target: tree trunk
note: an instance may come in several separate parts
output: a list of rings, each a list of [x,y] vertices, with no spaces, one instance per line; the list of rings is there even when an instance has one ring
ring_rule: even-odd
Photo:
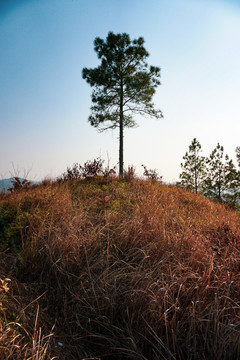
[[[119,177],[123,177],[123,164],[124,166],[123,157],[123,83],[121,80],[120,98],[120,110],[119,129]]]
[[[197,171],[195,167],[194,174],[194,179],[195,185],[194,183],[195,188],[195,192],[197,195],[198,191],[198,178],[197,174],[198,176]]]
[[[222,188],[221,177],[222,177],[221,170],[219,170],[218,177],[218,197],[220,201],[221,199],[221,192]]]
[[[120,125],[119,130],[120,128],[119,135],[119,177],[122,177],[123,175],[123,121],[124,120],[120,119]]]

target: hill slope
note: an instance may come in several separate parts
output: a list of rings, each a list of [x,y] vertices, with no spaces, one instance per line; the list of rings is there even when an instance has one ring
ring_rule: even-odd
[[[236,359],[240,357],[240,317],[240,280],[239,269],[240,247],[240,213],[232,211],[201,196],[190,193],[178,187],[136,180],[129,182],[115,180],[109,181],[100,178],[88,182],[84,180],[59,185],[41,186],[29,190],[1,196],[0,207],[0,276],[12,279],[12,285],[2,301],[7,310],[2,310],[2,332],[6,344],[10,344],[9,327],[21,348],[10,347],[16,359],[20,357],[26,333],[20,331],[22,338],[10,324],[14,317],[28,332],[28,352],[33,354],[34,339],[39,336],[38,351],[42,351],[41,360],[55,355],[62,359],[98,358],[103,359],[210,359]],[[53,340],[41,337],[34,326],[38,306],[40,306],[38,321],[44,334],[50,334],[52,326],[56,321]]]

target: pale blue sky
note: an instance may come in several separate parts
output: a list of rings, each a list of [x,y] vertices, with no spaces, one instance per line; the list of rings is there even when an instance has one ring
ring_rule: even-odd
[[[135,164],[138,174],[142,173],[141,163],[150,168],[156,168],[166,182],[176,181],[180,172],[180,162],[192,139],[196,137],[202,145],[204,155],[208,156],[219,141],[229,155],[235,160],[234,150],[240,143],[240,8],[237,1],[211,0],[44,0],[0,0],[0,178],[8,177],[13,165],[22,173],[32,168],[29,177],[36,179],[59,175],[75,162],[82,163],[100,156],[105,160],[109,156],[112,165],[118,163],[118,130],[100,133],[87,122],[91,104],[91,88],[81,77],[82,67],[98,67],[99,61],[93,49],[93,42],[96,36],[106,38],[109,31],[129,33],[132,39],[143,36],[146,48],[150,54],[149,64],[161,67],[161,83],[154,99],[155,105],[163,111],[164,119],[157,120],[135,116],[139,128],[125,130],[124,148],[125,152],[125,166]]]

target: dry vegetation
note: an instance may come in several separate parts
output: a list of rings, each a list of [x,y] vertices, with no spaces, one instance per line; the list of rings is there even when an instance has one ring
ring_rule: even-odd
[[[61,184],[47,184],[1,196],[0,207],[0,315],[0,359],[100,359],[104,360],[121,359],[154,360],[160,359],[197,360],[240,359],[240,214],[200,196],[174,186],[163,185],[156,182],[135,180],[130,181],[98,179],[73,181]]]

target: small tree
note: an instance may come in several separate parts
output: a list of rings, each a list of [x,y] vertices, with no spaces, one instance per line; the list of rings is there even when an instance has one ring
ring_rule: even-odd
[[[226,201],[230,201],[234,208],[239,208],[240,192],[240,147],[238,147],[235,149],[238,167],[237,170],[234,166],[234,169],[230,172],[231,176],[231,182],[229,192],[225,198],[227,197]]]
[[[227,163],[225,165],[225,176],[226,190],[223,196],[224,201],[226,202],[234,208],[238,208],[239,206],[238,202],[240,197],[239,188],[240,184],[239,171],[238,172],[233,162],[233,161],[228,159]]]
[[[161,118],[163,113],[159,110],[155,110],[152,100],[155,90],[160,84],[160,70],[158,67],[148,66],[146,60],[149,55],[144,46],[144,39],[141,37],[132,41],[127,33],[117,34],[109,32],[106,40],[97,37],[94,42],[94,49],[102,63],[95,69],[88,68],[84,68],[82,72],[83,77],[93,88],[91,114],[89,117],[90,124],[100,130],[112,129],[119,128],[119,175],[123,177],[123,138],[124,128],[137,126],[132,116],[133,113],[144,114],[157,118]]]
[[[189,151],[183,157],[184,162],[181,164],[182,172],[180,175],[181,180],[179,184],[196,193],[197,193],[201,190],[204,178],[205,172],[205,158],[200,155],[201,149],[201,144],[194,138],[191,143],[189,147]]]
[[[237,162],[238,166],[237,175],[237,184],[238,192],[240,192],[240,145],[238,148],[237,146],[235,150],[236,154]]]
[[[240,146],[236,147],[235,151],[236,153],[237,161],[239,169],[240,169]]]
[[[204,182],[204,191],[205,195],[217,200],[223,200],[225,195],[229,194],[234,187],[234,183],[236,178],[236,169],[233,163],[229,158],[228,155],[224,155],[224,148],[218,143],[216,147],[212,152],[207,160],[207,175]]]

